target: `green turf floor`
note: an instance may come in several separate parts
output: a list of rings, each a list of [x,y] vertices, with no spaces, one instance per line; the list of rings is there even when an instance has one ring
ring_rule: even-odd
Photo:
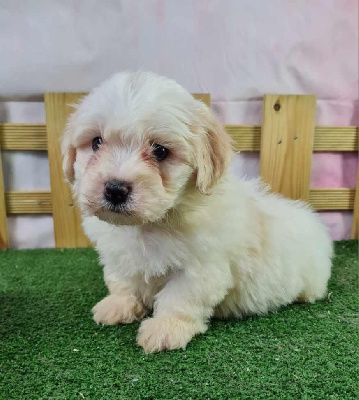
[[[7,250],[0,253],[0,399],[9,399],[184,399],[355,399],[358,394],[358,358],[356,352],[358,345],[358,243],[353,241],[336,243],[336,254],[328,299],[313,305],[294,305],[267,316],[237,321],[213,321],[207,333],[192,340],[186,350],[149,355],[145,355],[135,340],[138,324],[109,327],[98,326],[92,321],[90,309],[106,292],[94,250],[39,250],[21,251]]]

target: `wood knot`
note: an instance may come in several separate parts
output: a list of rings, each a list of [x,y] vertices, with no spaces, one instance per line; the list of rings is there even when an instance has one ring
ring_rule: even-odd
[[[278,102],[280,101],[277,101],[274,106],[275,107],[273,107],[275,111],[279,111],[281,107],[280,103]]]

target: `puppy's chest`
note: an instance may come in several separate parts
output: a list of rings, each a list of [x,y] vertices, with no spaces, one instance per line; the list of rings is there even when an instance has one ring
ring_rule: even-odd
[[[183,268],[187,263],[191,253],[191,247],[187,238],[181,237],[180,235],[162,234],[151,232],[147,233],[131,232],[122,232],[115,236],[111,237],[112,248],[108,248],[108,241],[106,244],[107,249],[104,249],[100,242],[98,242],[100,253],[107,258],[103,251],[108,251],[111,255],[111,263],[114,263],[127,274],[145,273],[146,276],[153,276],[164,275],[170,270]]]

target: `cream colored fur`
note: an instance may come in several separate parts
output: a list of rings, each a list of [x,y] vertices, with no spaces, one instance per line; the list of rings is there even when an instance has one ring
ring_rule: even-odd
[[[250,315],[262,315],[298,300],[312,302],[325,296],[331,268],[332,244],[324,226],[306,204],[268,193],[260,182],[240,180],[230,174],[228,168],[232,155],[229,137],[205,105],[197,101],[174,81],[146,72],[126,73],[115,75],[92,92],[78,106],[68,123],[63,142],[64,170],[83,214],[83,227],[90,239],[94,242],[104,266],[104,277],[110,294],[93,308],[94,320],[98,323],[108,324],[129,323],[154,313],[142,322],[138,334],[138,343],[148,352],[184,348],[194,335],[205,332],[209,318],[244,317]],[[133,184],[133,191],[125,213],[110,212],[103,200],[104,184],[110,179],[124,180]],[[153,162],[150,154],[153,141],[169,148],[170,156],[160,163]],[[94,155],[91,147],[91,140],[99,135],[105,141]]]

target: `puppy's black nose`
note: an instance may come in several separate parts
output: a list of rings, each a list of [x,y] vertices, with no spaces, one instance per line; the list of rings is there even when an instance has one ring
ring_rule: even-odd
[[[105,199],[113,205],[117,205],[125,203],[131,190],[131,185],[126,182],[124,182],[116,180],[109,180],[105,185],[104,195]]]

